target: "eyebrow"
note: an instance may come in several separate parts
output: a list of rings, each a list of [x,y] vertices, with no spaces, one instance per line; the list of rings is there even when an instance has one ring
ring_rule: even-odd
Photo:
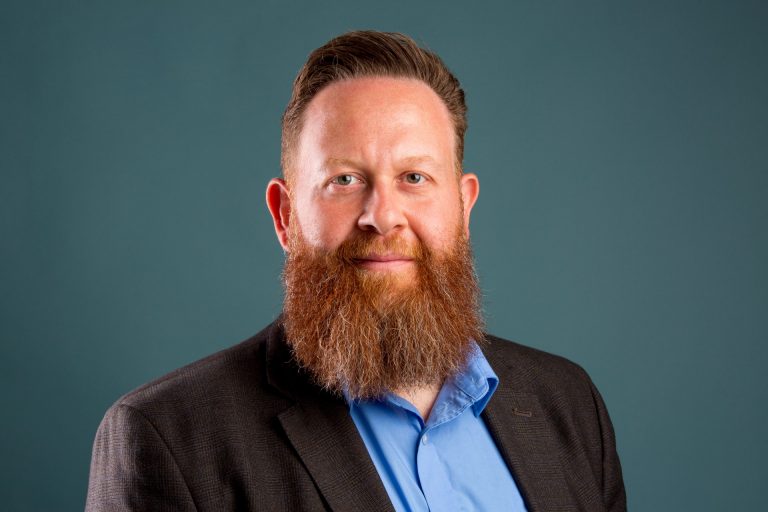
[[[437,161],[432,157],[428,155],[418,156],[408,157],[403,159],[398,162],[401,166],[414,166],[424,164],[436,165]]]
[[[343,158],[328,157],[325,161],[322,168],[326,169],[333,166],[338,166],[353,167],[357,168],[360,166],[352,160]]]

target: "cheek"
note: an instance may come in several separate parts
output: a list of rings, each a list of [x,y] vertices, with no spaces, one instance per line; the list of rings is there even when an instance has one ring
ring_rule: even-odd
[[[311,202],[299,207],[298,214],[301,233],[306,243],[316,247],[331,250],[336,248],[350,236],[356,225],[356,217],[352,209],[336,204],[324,204],[320,202]]]
[[[444,248],[450,246],[463,225],[462,208],[456,198],[452,197],[450,199],[446,198],[442,201],[433,203],[428,207],[425,206],[415,211],[411,218],[411,226],[416,235],[427,245],[434,248]]]

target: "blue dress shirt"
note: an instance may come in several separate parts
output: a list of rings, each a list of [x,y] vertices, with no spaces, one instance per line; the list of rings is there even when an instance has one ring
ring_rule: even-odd
[[[352,418],[358,429],[396,511],[526,511],[523,500],[511,474],[487,429],[480,415],[498,385],[498,378],[477,346],[475,346],[465,371],[444,382],[426,424],[413,404],[392,393],[380,400],[348,401]]]

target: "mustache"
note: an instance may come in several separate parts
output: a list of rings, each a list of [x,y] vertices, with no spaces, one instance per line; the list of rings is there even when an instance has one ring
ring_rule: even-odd
[[[366,232],[346,240],[331,253],[332,257],[341,263],[354,264],[360,260],[383,255],[394,255],[420,262],[424,261],[429,257],[430,251],[419,241],[409,242],[400,237],[383,238],[378,234],[371,232]]]

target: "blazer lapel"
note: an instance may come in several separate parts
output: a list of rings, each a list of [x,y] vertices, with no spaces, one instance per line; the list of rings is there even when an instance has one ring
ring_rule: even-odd
[[[278,415],[278,419],[289,440],[330,508],[337,512],[365,510],[375,512],[395,512],[383,484],[343,400],[323,391],[311,383],[309,379],[293,362],[281,327],[277,326],[273,331],[268,342],[268,378],[271,384],[297,403]]]
[[[500,384],[483,413],[483,417],[525,500],[529,512],[559,511],[572,510],[572,500],[559,459],[559,450],[555,440],[555,433],[546,419],[535,395],[517,394],[512,393]]]
[[[559,443],[556,419],[545,413],[536,394],[520,391],[527,388],[534,369],[526,366],[519,366],[506,341],[488,336],[487,343],[483,345],[483,351],[492,367],[499,377],[499,385],[482,414],[487,426],[510,470],[525,500],[529,512],[568,511],[574,510],[574,499],[561,463],[563,448]]]
[[[297,405],[280,414],[279,419],[290,441],[332,510],[337,511],[394,511],[385,489],[353,422],[343,404],[306,403]]]

